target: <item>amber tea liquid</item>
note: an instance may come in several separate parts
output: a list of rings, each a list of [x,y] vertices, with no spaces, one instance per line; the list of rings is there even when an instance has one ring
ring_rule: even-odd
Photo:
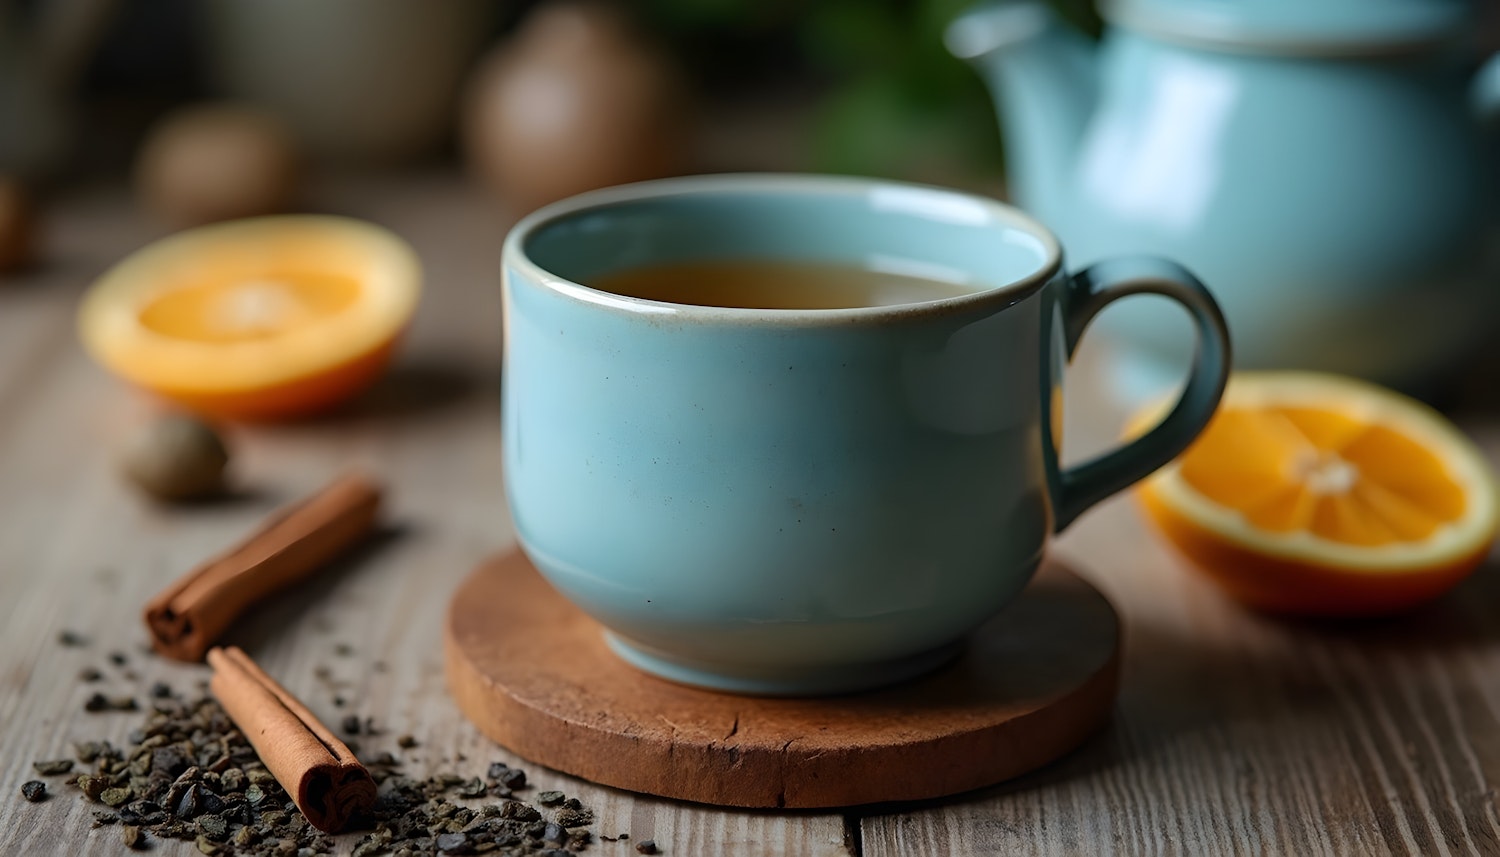
[[[890,306],[933,301],[972,293],[980,287],[847,265],[794,261],[720,260],[650,266],[616,271],[591,278],[585,285],[614,294],[671,303],[719,307],[804,310]]]

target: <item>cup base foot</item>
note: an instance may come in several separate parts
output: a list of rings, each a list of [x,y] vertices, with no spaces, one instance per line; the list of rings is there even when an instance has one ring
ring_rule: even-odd
[[[711,690],[745,695],[802,697],[844,694],[869,690],[913,679],[941,667],[959,655],[965,646],[961,640],[917,654],[889,660],[849,665],[808,667],[784,670],[763,669],[752,672],[725,672],[721,666],[686,661],[641,647],[610,631],[603,631],[605,640],[614,653],[631,665],[645,672],[673,682]]]

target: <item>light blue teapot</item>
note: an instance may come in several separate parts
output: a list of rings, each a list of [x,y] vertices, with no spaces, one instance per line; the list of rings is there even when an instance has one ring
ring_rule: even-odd
[[[1464,358],[1486,334],[1500,334],[1500,230],[1496,230],[1500,196],[1500,62],[1479,63],[1476,7],[1460,0],[1101,0],[1109,29],[1098,45],[1060,22],[1042,0],[1012,0],[980,6],[957,19],[946,34],[950,51],[974,63],[991,87],[1002,112],[1012,197],[1058,233],[1079,265],[1125,253],[1154,253],[1184,262],[1213,287],[1230,321],[1238,367],[1307,367],[1347,372],[1401,385],[1423,384]],[[1145,301],[1103,315],[1099,322],[1126,343],[1134,383],[1149,384],[1180,375],[1192,339],[1185,319]]]

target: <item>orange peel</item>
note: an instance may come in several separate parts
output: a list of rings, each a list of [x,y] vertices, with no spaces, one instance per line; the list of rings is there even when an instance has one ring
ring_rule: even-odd
[[[206,415],[225,418],[270,419],[300,416],[333,407],[361,391],[380,375],[415,310],[421,290],[421,270],[416,255],[401,238],[378,226],[349,218],[314,215],[287,215],[234,221],[185,231],[150,245],[117,264],[92,286],[79,307],[79,331],[86,348],[101,364],[124,379]]]
[[[1395,612],[1437,597],[1473,572],[1485,560],[1495,539],[1500,505],[1490,464],[1468,438],[1441,415],[1421,403],[1381,387],[1351,378],[1304,372],[1236,373],[1211,424],[1181,457],[1140,484],[1136,492],[1149,520],[1190,563],[1241,601],[1267,611],[1300,615],[1353,616]],[[1132,420],[1127,433],[1138,433],[1153,424],[1161,408],[1153,406]]]

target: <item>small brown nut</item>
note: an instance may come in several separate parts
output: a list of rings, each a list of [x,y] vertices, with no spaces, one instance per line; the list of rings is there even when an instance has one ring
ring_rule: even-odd
[[[268,214],[285,210],[293,204],[299,180],[299,156],[290,132],[275,116],[255,108],[230,104],[212,104],[186,107],[166,117],[151,130],[141,149],[136,168],[136,182],[147,206],[174,225],[183,226]]]
[[[153,421],[131,439],[124,449],[122,467],[127,477],[148,494],[162,500],[183,500],[206,496],[222,491],[225,468],[229,459],[227,450],[219,436],[210,426],[193,417],[174,414]]]
[[[34,207],[27,193],[19,183],[5,176],[0,176],[0,274],[24,268],[34,260],[36,248],[36,228]]]

